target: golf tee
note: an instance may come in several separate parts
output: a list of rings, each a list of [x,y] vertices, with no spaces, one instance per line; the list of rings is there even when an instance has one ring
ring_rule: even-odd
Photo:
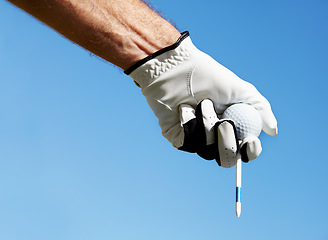
[[[236,167],[236,215],[239,219],[241,212],[241,171],[242,165],[240,155],[238,154],[237,162]]]

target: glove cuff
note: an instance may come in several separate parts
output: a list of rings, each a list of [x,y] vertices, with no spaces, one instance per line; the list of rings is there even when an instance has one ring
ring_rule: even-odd
[[[182,31],[181,35],[177,41],[172,45],[164,48],[154,53],[139,61],[123,72],[127,75],[130,75],[133,71],[145,63],[154,58],[164,53],[174,49],[178,47],[184,39],[188,37],[189,36],[189,32],[187,31],[183,32]]]
[[[189,58],[191,52],[196,48],[191,41],[188,30],[180,34],[181,35],[179,39],[172,45],[162,49],[156,52],[141,60],[129,68],[124,73],[130,76],[136,83],[136,84],[142,88],[148,85],[156,78],[162,73],[178,65],[186,59]]]

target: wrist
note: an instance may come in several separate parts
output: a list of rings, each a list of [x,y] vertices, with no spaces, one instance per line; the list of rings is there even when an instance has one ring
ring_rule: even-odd
[[[175,49],[182,43],[182,41],[188,37],[189,37],[189,33],[190,32],[186,31],[182,33],[181,33],[177,39],[174,43],[166,46],[152,53],[147,55],[143,58],[134,63],[134,64],[124,71],[125,74],[129,75],[135,70],[147,62],[165,53]]]
[[[128,45],[126,48],[126,52],[127,58],[122,63],[120,67],[126,71],[137,64],[141,61],[158,52],[162,50],[175,44],[181,35],[177,30],[170,25],[170,28],[164,30],[164,29],[157,30],[153,32],[146,32],[141,35],[137,35],[133,33],[129,36]]]

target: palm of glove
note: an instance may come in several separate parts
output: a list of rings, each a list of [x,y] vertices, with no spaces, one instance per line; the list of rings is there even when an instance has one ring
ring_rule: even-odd
[[[249,104],[259,111],[263,124],[263,130],[268,134],[274,136],[277,132],[277,123],[268,101],[249,83],[242,80],[229,70],[218,63],[208,55],[198,50],[187,35],[181,37],[179,44],[173,48],[147,61],[142,65],[134,70],[130,75],[141,88],[148,103],[159,120],[163,136],[169,140],[175,148],[190,152],[196,152],[206,159],[216,159],[221,166],[230,167],[234,165],[231,160],[236,153],[236,149],[230,154],[223,151],[228,146],[235,148],[240,148],[236,138],[233,125],[228,121],[220,120],[220,116],[226,108],[235,103],[244,103]],[[251,160],[257,157],[260,152],[260,141],[252,139],[248,141],[252,147],[245,151],[247,160]],[[223,155],[227,155],[226,160],[223,161]],[[208,98],[212,101],[202,101]]]

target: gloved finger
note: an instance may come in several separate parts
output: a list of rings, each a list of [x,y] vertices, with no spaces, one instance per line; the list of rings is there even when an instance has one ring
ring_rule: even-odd
[[[254,136],[249,136],[251,137],[247,137],[241,141],[240,147],[240,151],[241,157],[243,162],[248,162],[257,158],[260,154],[262,150],[261,143],[258,137]]]
[[[215,144],[216,140],[215,137],[215,133],[214,129],[215,125],[219,120],[215,111],[213,102],[212,101],[208,99],[203,99],[198,105],[196,109],[196,117],[198,124],[198,126],[202,129],[205,134],[205,144],[199,144],[198,151],[197,149],[197,154],[203,158],[209,160],[215,159],[217,155],[217,144]]]
[[[192,106],[186,104],[182,104],[179,106],[180,112],[180,120],[184,130],[184,142],[183,146],[178,149],[181,150],[191,152],[197,152],[197,154],[205,159],[210,160],[216,158],[217,154],[217,148],[215,136],[214,126],[219,120],[215,111],[214,106],[211,100],[205,99],[198,104],[195,111]]]
[[[218,153],[216,160],[220,167],[229,168],[234,166],[237,162],[238,142],[236,135],[236,129],[232,120],[224,119],[225,120],[221,120],[215,125],[217,139]]]
[[[197,122],[195,113],[195,109],[191,106],[187,104],[181,104],[179,107],[179,112],[181,125],[183,126],[184,132],[184,141],[183,145],[178,149],[181,150],[189,152],[194,153],[197,151],[198,140],[199,142],[204,137],[200,135],[202,133],[198,133],[197,126]]]
[[[255,107],[259,112],[261,116],[262,120],[262,128],[264,132],[271,136],[276,136],[278,132],[277,121],[271,109],[270,103],[263,97],[263,102],[262,100],[261,106],[255,106]]]
[[[187,104],[181,104],[179,107],[180,121],[183,126],[185,124],[191,120],[196,118],[195,111],[195,109],[191,106]]]
[[[215,140],[214,126],[219,120],[215,111],[213,102],[212,101],[208,99],[203,99],[205,100],[201,101],[196,110],[196,118],[203,124],[205,132],[206,140],[206,145],[214,144]]]

